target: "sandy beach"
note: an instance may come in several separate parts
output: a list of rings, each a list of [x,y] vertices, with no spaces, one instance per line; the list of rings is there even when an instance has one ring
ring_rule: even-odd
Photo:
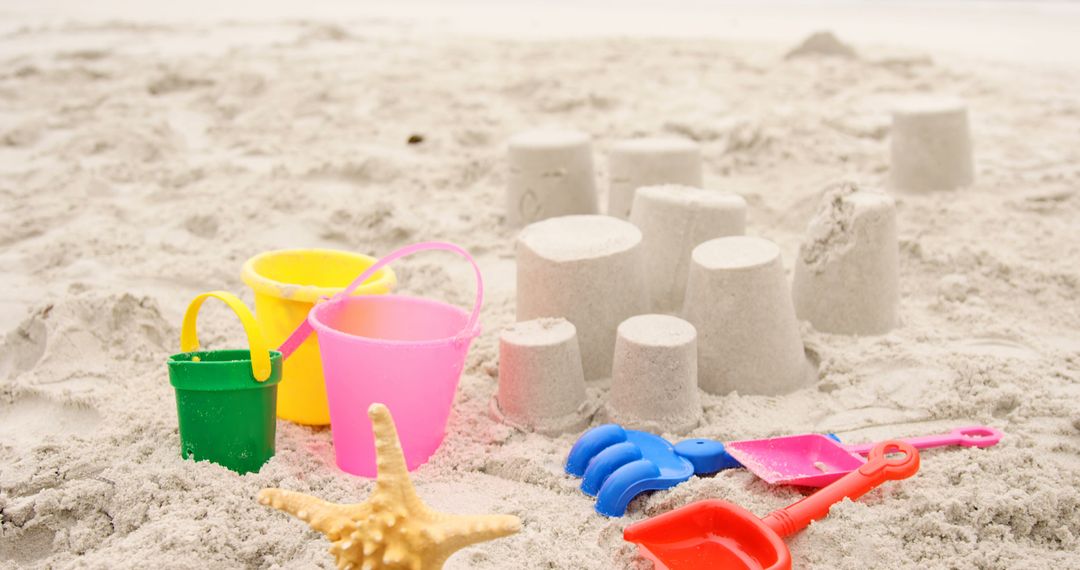
[[[730,470],[638,498],[623,518],[602,518],[562,465],[577,435],[526,434],[493,419],[488,406],[498,384],[499,331],[515,321],[515,230],[504,225],[508,138],[534,126],[569,126],[592,135],[601,204],[607,204],[607,154],[614,141],[633,136],[677,135],[701,144],[706,188],[735,192],[747,200],[747,233],[777,242],[788,278],[821,194],[841,181],[883,190],[888,183],[890,108],[912,93],[944,93],[967,101],[975,150],[975,184],[951,192],[894,193],[899,241],[899,327],[879,337],[823,334],[802,321],[800,334],[819,374],[812,386],[782,396],[700,394],[705,417],[687,436],[732,440],[831,431],[850,443],[940,433],[959,425],[988,424],[1007,433],[996,448],[927,450],[918,475],[841,505],[788,542],[799,569],[1080,568],[1080,65],[1079,10],[1071,4],[948,2],[937,15],[883,2],[860,11],[844,1],[790,9],[812,15],[803,30],[786,21],[784,9],[690,2],[679,17],[638,6],[602,25],[610,6],[588,5],[577,22],[568,3],[525,17],[481,2],[456,11],[419,2],[381,10],[314,1],[308,10],[270,3],[261,14],[208,3],[187,13],[114,2],[91,8],[48,2],[0,7],[0,566],[18,568],[334,568],[327,541],[301,522],[255,502],[258,489],[277,486],[341,502],[361,501],[373,484],[336,468],[330,430],[278,421],[277,454],[259,472],[241,476],[213,464],[180,459],[176,404],[164,361],[179,349],[180,315],[195,294],[221,288],[253,301],[239,274],[243,261],[265,250],[323,246],[376,256],[424,239],[455,242],[476,255],[485,278],[484,332],[471,347],[442,448],[412,475],[421,498],[444,512],[513,514],[523,520],[520,534],[462,550],[447,569],[649,568],[622,536],[624,526],[702,498],[723,498],[761,515],[801,497],[798,489],[769,486],[744,470]],[[402,291],[468,307],[473,297],[472,269],[453,254],[427,253],[394,263]],[[247,346],[235,319],[217,306],[200,317],[201,340],[210,348]],[[785,58],[809,33],[828,27],[858,55]],[[590,397],[603,397],[609,381],[589,381]],[[983,35],[959,28],[974,13]]]

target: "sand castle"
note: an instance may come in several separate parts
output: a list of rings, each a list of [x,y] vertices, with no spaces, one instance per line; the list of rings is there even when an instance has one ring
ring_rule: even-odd
[[[853,186],[847,185],[825,195],[819,211],[811,221],[796,261],[793,287],[794,304],[799,318],[807,320],[819,331],[832,333],[865,335],[882,334],[897,326],[899,297],[897,232],[894,200],[884,193],[859,191]]]
[[[606,410],[614,422],[630,428],[656,432],[682,433],[696,426],[703,415],[698,388],[697,334],[693,325],[675,316],[648,314],[629,318],[619,325],[614,357],[611,389]]]
[[[492,402],[493,410],[501,420],[520,428],[553,435],[581,429],[587,424],[592,412],[587,405],[584,375],[576,330],[573,324],[563,318],[542,318],[514,324],[504,329],[500,336],[498,391]]]
[[[671,313],[681,310],[692,249],[709,239],[745,233],[746,221],[746,201],[738,194],[676,185],[640,187],[635,195],[629,220],[642,231],[646,278],[652,311]]]
[[[640,187],[665,184],[672,184],[699,187],[703,186],[703,177],[700,147],[694,141],[673,137],[653,137],[618,141],[611,147],[609,163],[610,185],[607,214],[613,216],[626,219],[630,213],[635,191]]]
[[[645,275],[652,271],[675,273],[678,263],[667,261],[659,268],[643,263],[642,234],[633,224],[605,216],[568,216],[533,223],[520,233],[517,244],[517,316],[520,322],[506,331],[501,340],[500,384],[495,408],[510,423],[544,431],[558,432],[580,423],[585,395],[573,355],[580,353],[585,380],[612,376],[612,384],[605,413],[616,422],[644,430],[678,432],[695,427],[702,414],[697,386],[711,393],[784,394],[808,384],[813,372],[805,356],[790,288],[783,270],[778,246],[762,238],[731,236],[709,240],[691,249],[680,317],[646,313]],[[693,189],[662,187],[643,190],[638,201],[646,218],[671,219],[672,223],[649,222],[661,243],[676,243],[679,250],[691,247],[696,228],[686,230],[687,204],[705,203],[702,216],[734,231],[743,229],[745,205],[739,197]],[[573,329],[578,330],[580,350],[575,351]],[[567,322],[531,319],[562,316]],[[662,283],[669,292],[671,278]],[[657,246],[657,257],[666,248]]]
[[[573,323],[577,330],[586,380],[610,376],[617,327],[626,318],[646,312],[647,296],[643,273],[642,234],[632,223],[606,216],[565,216],[534,223],[524,228],[517,238],[517,321],[547,317],[562,317]]]
[[[591,143],[588,134],[571,130],[539,129],[521,133],[511,138],[508,145],[509,161],[509,182],[506,198],[506,223],[512,227],[518,227],[547,218],[572,214],[594,214],[598,212]]]
[[[810,368],[806,360],[789,287],[781,263],[779,248],[772,241],[755,237],[733,236],[708,241],[693,249],[682,316],[696,327],[699,337],[699,386],[714,395],[730,393],[775,395],[790,392],[807,384],[810,378]]]
[[[895,189],[913,191],[946,190],[972,184],[974,175],[973,155],[967,108],[961,100],[945,97],[918,97],[905,100],[892,112],[891,147],[891,184]]]

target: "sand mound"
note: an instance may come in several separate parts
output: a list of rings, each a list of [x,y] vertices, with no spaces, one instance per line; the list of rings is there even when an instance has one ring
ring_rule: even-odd
[[[801,43],[787,53],[785,57],[789,59],[811,56],[824,56],[846,58],[856,58],[857,54],[851,46],[838,39],[831,31],[821,31],[810,35]]]

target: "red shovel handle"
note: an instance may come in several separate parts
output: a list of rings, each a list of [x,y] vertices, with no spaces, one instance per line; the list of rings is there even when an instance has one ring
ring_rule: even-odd
[[[920,463],[918,451],[911,444],[897,440],[887,440],[876,445],[871,451],[866,464],[807,497],[785,508],[775,511],[764,517],[763,522],[781,537],[787,537],[803,529],[812,522],[828,515],[832,505],[841,501],[845,498],[856,499],[888,480],[900,480],[911,476],[918,470]],[[890,453],[903,453],[903,457],[886,457]]]

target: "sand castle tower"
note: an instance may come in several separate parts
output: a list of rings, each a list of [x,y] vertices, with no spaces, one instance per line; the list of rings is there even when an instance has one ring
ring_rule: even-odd
[[[606,216],[565,216],[534,223],[524,228],[517,238],[517,319],[521,321],[545,317],[563,317],[576,326],[586,380],[610,376],[617,327],[625,318],[646,312],[647,300],[642,263],[642,233],[629,222]]]
[[[740,196],[730,192],[707,190],[686,186],[665,185],[639,188],[636,193],[629,220],[642,231],[646,278],[652,311],[670,313],[679,311],[682,305],[692,250],[698,245],[712,238],[744,234],[746,222],[746,201]]]
[[[572,214],[594,214],[598,212],[591,142],[588,134],[572,130],[540,129],[517,134],[508,142],[509,164],[509,182],[506,198],[506,223],[512,227],[518,227],[547,218]]]
[[[721,394],[737,391],[741,394],[759,394],[776,395],[790,392],[806,385],[811,377],[811,369],[806,359],[788,284],[782,266],[779,248],[772,241],[756,237],[732,236],[708,241],[694,248],[682,314],[698,330],[699,386],[710,393]]]
[[[651,137],[618,141],[611,148],[609,161],[610,183],[608,206],[608,215],[626,219],[629,215],[635,192],[639,187],[667,184],[701,187],[703,183],[703,173],[700,146],[691,140],[674,137]]]
[[[697,334],[693,325],[682,319],[669,315],[647,314],[629,318],[619,325],[614,357],[611,389],[606,410],[614,422],[629,428],[661,433],[683,433],[697,426],[702,416],[697,375]]]
[[[498,391],[493,402],[493,407],[500,419],[520,428],[553,435],[583,429],[587,423],[592,410],[587,409],[585,383],[576,331],[573,324],[563,318],[542,318],[518,323],[505,328],[500,336]]]
[[[847,185],[825,195],[819,211],[811,221],[796,261],[793,288],[793,298],[798,317],[810,321],[814,328],[823,332],[859,335],[883,334],[898,325],[899,274],[897,231],[894,199],[881,192],[858,191],[853,185]]]
[[[973,154],[967,107],[961,100],[947,97],[918,97],[905,100],[893,111],[891,134],[891,161],[890,174],[892,187],[900,190],[913,191],[946,190],[969,185],[973,182],[974,175]]]

